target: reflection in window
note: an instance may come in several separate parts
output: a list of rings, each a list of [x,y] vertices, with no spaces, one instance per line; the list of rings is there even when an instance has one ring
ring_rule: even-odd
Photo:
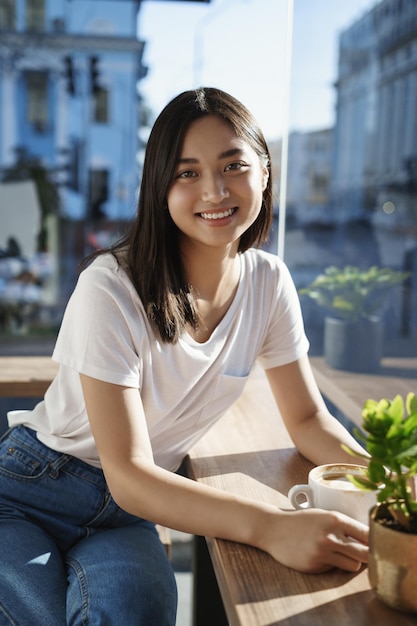
[[[102,87],[98,87],[94,92],[92,97],[93,101],[92,121],[96,123],[108,123],[109,119],[109,93],[107,89]]]
[[[11,30],[15,28],[15,15],[16,13],[15,0],[1,0],[0,5],[0,29],[7,30],[5,29]]]
[[[45,72],[26,72],[27,98],[27,119],[36,131],[42,133],[47,131],[48,125],[48,112],[47,101],[48,77]]]
[[[26,9],[26,26],[27,30],[36,31],[40,31],[44,30],[45,24],[45,0],[27,0]]]
[[[327,147],[323,130],[310,129],[308,133],[290,132],[288,171],[288,198],[294,219],[286,231],[286,259],[298,288],[303,287],[329,266],[355,265],[365,269],[373,265],[408,272],[408,277],[377,312],[384,321],[385,356],[416,354],[417,345],[417,119],[415,114],[417,103],[417,1],[399,2],[395,0],[374,1],[373,7],[347,21],[340,30],[334,52],[338,56],[333,79],[335,107],[332,128],[328,128]],[[309,336],[316,339],[315,347],[320,351],[325,311],[306,299],[302,299],[303,312]],[[300,7],[294,26],[297,41],[303,46],[302,54],[295,50],[294,59],[305,58],[309,51],[302,36],[304,15]],[[311,73],[301,97],[313,107],[312,96],[320,75]],[[324,15],[309,30],[319,33],[325,19]],[[329,11],[337,11],[336,3],[328,3]],[[295,72],[303,72],[302,66],[295,65]],[[302,82],[295,73],[294,82]]]

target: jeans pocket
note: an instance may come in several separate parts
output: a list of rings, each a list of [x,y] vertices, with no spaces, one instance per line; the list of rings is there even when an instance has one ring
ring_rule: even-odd
[[[18,442],[8,439],[3,441],[0,447],[0,473],[4,476],[21,480],[38,478],[48,469],[49,463],[47,459],[41,457],[34,451]]]

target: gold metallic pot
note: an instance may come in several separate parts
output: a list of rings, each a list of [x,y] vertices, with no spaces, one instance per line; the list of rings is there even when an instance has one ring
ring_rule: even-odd
[[[384,525],[379,521],[382,517],[383,505],[378,505],[370,512],[370,549],[368,570],[370,583],[378,598],[387,605],[394,609],[404,612],[417,614],[417,535],[399,531]]]

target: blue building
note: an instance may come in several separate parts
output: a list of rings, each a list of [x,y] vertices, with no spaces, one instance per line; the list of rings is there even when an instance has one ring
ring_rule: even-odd
[[[136,0],[0,0],[0,169],[13,165],[18,147],[39,158],[61,184],[62,215],[76,220],[83,219],[95,221],[101,218],[125,220],[134,214],[135,194],[138,183],[138,169],[136,162],[138,147],[139,104],[138,83],[147,71],[141,63],[145,43],[137,39],[137,13],[141,3]]]

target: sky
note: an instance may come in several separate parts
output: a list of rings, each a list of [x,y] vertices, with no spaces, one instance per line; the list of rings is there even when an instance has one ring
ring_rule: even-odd
[[[138,25],[138,37],[146,42],[143,62],[149,69],[147,77],[140,82],[140,91],[156,115],[170,99],[180,92],[203,84],[224,89],[242,101],[256,117],[269,141],[281,137],[284,123],[288,120],[290,130],[307,131],[330,127],[334,122],[335,91],[333,85],[337,75],[338,34],[381,0],[294,0],[292,43],[290,58],[291,76],[285,71],[288,13],[287,0],[212,0],[210,4],[177,1],[143,0]]]

